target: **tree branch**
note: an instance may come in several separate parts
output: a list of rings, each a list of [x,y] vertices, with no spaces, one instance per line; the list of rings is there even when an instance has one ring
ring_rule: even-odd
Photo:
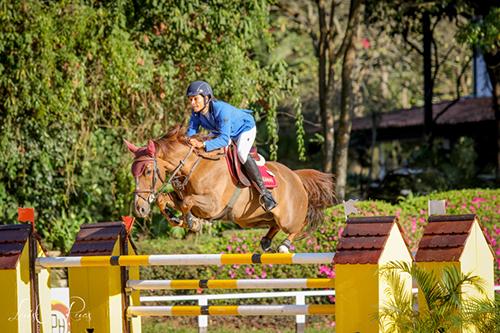
[[[322,125],[321,123],[317,123],[303,119],[303,121],[304,123],[312,126],[318,129],[322,129]],[[296,119],[296,115],[286,112],[280,111],[276,113],[278,114],[277,115],[285,116],[289,118]]]
[[[456,95],[457,97],[452,101],[440,112],[439,112],[433,120],[433,121],[436,125],[438,119],[443,115],[454,105],[459,101],[461,97],[460,88],[460,82],[468,67],[472,58],[473,57],[469,57],[469,58],[466,62],[462,68],[460,73],[456,81]]]
[[[418,53],[423,56],[423,50],[420,49],[414,42],[410,40],[408,35],[408,31],[404,30],[402,34],[404,41],[413,49]]]

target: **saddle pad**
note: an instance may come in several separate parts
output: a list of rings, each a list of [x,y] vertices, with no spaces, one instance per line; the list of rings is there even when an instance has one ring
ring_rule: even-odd
[[[258,167],[263,180],[264,184],[266,188],[271,189],[277,187],[277,183],[275,175],[268,169],[267,165],[258,166]]]

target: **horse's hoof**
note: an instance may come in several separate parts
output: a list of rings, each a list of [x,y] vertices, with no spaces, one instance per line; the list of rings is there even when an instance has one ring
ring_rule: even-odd
[[[281,253],[288,253],[290,252],[288,247],[287,246],[282,244],[282,246],[281,244],[278,248],[278,252]]]
[[[270,252],[272,252],[272,250],[271,246],[272,240],[269,239],[264,237],[264,238],[261,239],[260,244],[261,248],[265,253]]]

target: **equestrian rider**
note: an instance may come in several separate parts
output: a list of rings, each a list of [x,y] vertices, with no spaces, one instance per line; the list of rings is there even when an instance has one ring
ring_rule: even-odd
[[[263,206],[266,211],[271,211],[277,204],[271,193],[265,186],[256,163],[249,153],[256,136],[256,130],[255,121],[250,110],[239,109],[225,102],[215,99],[211,87],[207,82],[201,81],[194,81],[188,86],[186,94],[192,107],[192,111],[187,132],[187,136],[191,137],[198,132],[200,126],[212,132],[216,137],[206,141],[201,142],[193,138],[190,139],[190,144],[196,148],[204,148],[207,152],[228,146],[231,140],[236,143],[238,157],[251,181],[252,181],[259,187]]]

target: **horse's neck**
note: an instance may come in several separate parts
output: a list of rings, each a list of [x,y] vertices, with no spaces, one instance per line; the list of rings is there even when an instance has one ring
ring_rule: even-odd
[[[206,193],[208,189],[212,193],[223,193],[227,183],[225,178],[230,176],[225,160],[223,158],[216,160],[202,159],[192,174],[189,181],[190,187],[194,193]]]

